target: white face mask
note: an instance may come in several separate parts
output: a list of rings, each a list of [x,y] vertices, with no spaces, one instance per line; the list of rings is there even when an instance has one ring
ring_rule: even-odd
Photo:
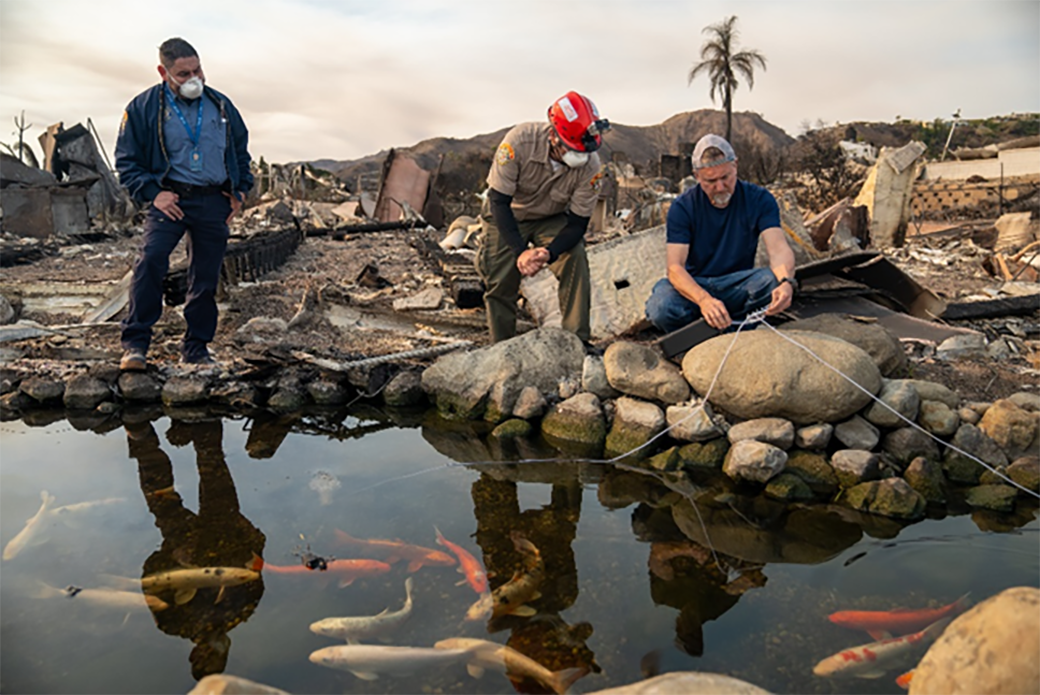
[[[578,152],[573,150],[567,149],[562,156],[562,162],[567,166],[571,168],[579,168],[585,165],[589,159],[589,154],[585,152]]]
[[[204,84],[202,80],[197,76],[193,76],[184,82],[178,84],[178,89],[180,96],[187,100],[191,100],[197,98],[202,95]],[[176,83],[176,78],[171,78]]]

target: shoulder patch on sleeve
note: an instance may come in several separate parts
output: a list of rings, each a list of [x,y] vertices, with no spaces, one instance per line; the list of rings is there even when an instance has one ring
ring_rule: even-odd
[[[128,118],[128,113],[125,109],[120,122],[119,130],[120,134],[124,132]]]
[[[504,165],[516,157],[513,147],[508,142],[503,142],[499,147],[496,153],[496,160],[499,165]]]
[[[593,189],[598,191],[602,188],[604,172],[600,171],[592,177],[590,181],[590,185]]]

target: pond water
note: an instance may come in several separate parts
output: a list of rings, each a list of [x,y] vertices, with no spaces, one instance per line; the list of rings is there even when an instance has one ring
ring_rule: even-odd
[[[406,577],[413,578],[413,612],[389,644],[428,647],[445,638],[474,637],[511,645],[554,670],[576,667],[590,671],[571,687],[577,694],[630,683],[651,672],[708,671],[743,678],[776,693],[898,693],[898,669],[876,679],[814,677],[813,665],[836,651],[873,641],[867,634],[830,623],[827,615],[842,609],[938,608],[969,592],[974,602],[1011,586],[1040,586],[1040,554],[1036,504],[1020,501],[1014,515],[959,513],[906,526],[825,506],[786,507],[718,480],[698,481],[592,462],[530,460],[562,456],[540,441],[503,444],[488,439],[482,425],[447,423],[430,414],[355,410],[257,419],[210,416],[203,412],[140,412],[107,421],[16,421],[0,425],[0,540],[7,551],[0,567],[0,691],[11,693],[187,693],[204,673],[224,671],[297,693],[483,693],[546,692],[536,680],[511,681],[501,672],[471,678],[462,663],[432,665],[415,673],[366,680],[310,662],[310,653],[337,642],[309,631],[310,623],[331,616],[369,616],[403,607]],[[533,616],[465,620],[478,596],[453,566],[358,563],[353,583],[346,573],[305,569],[304,560],[389,559],[373,546],[345,543],[343,538],[394,540],[438,550],[435,528],[486,566],[492,589],[509,579],[525,559],[510,538],[517,531],[538,549],[545,569]],[[258,578],[246,572],[240,585],[186,592],[151,588],[151,607],[143,599],[141,577],[201,567],[245,568],[256,553],[267,563]],[[27,535],[12,543],[40,508],[42,491],[55,499]]]

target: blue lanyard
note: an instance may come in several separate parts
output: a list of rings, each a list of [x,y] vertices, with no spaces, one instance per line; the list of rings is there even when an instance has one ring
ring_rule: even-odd
[[[185,129],[194,147],[198,146],[201,133],[203,114],[204,96],[199,96],[200,102],[198,107],[196,128],[194,134],[188,124],[182,112],[176,103],[175,98],[167,83],[163,83],[172,108],[178,117]]]

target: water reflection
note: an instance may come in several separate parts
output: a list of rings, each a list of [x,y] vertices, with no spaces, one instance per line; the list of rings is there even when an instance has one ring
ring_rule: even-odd
[[[555,673],[575,668],[586,674],[573,689],[588,692],[673,670],[703,670],[739,676],[775,692],[895,692],[891,680],[832,682],[812,675],[812,664],[857,639],[826,620],[831,611],[945,604],[968,591],[979,601],[1009,586],[1036,583],[1036,504],[1020,502],[1017,514],[974,513],[951,502],[949,517],[911,525],[830,505],[785,505],[717,474],[668,473],[568,459],[542,439],[498,439],[488,423],[447,422],[432,414],[353,407],[288,415],[260,414],[227,426],[205,413],[159,409],[77,421],[72,427],[107,433],[115,423],[125,431],[94,437],[55,423],[30,446],[5,438],[3,473],[4,542],[9,542],[39,507],[41,488],[72,504],[120,495],[131,500],[123,509],[94,504],[74,526],[48,515],[46,552],[29,547],[3,566],[5,680],[0,691],[71,692],[84,680],[92,691],[120,691],[105,672],[134,659],[134,678],[122,692],[185,692],[187,651],[193,676],[227,670],[297,692],[545,692],[545,683],[519,677],[470,680],[459,665],[368,681],[310,664],[307,653],[330,644],[307,631],[307,624],[331,616],[367,616],[400,606],[403,580],[415,573],[415,615],[392,637],[393,645],[429,647],[444,638],[479,637],[512,647]],[[430,545],[436,524],[481,560],[497,590],[530,566],[518,536],[537,549],[541,564],[538,596],[524,597],[535,612],[470,622],[463,618],[476,595],[466,587],[454,587],[456,568],[412,557],[342,589],[327,585],[318,552],[369,559],[403,544]],[[190,567],[244,567],[266,548],[272,564],[293,565],[294,575],[280,574],[260,580],[220,589],[206,587],[178,605],[175,590],[158,592],[166,610],[138,608],[159,627],[93,611],[85,592],[48,601],[26,601],[42,578],[53,586],[104,584],[103,573],[149,576]],[[61,611],[80,629],[106,630],[105,639],[83,640],[78,632],[45,629]],[[199,471],[198,511],[185,477]],[[125,473],[127,445],[139,479]],[[15,430],[57,421],[42,417]],[[159,549],[149,522],[162,533]]]
[[[503,586],[524,563],[512,538],[519,536],[531,542],[540,554],[544,575],[538,587],[540,595],[528,603],[538,610],[536,615],[528,618],[511,615],[492,617],[488,624],[488,632],[511,630],[506,644],[538,662],[551,671],[578,668],[584,673],[601,671],[587,642],[593,631],[592,625],[586,622],[570,625],[560,616],[561,612],[573,605],[578,596],[578,576],[572,544],[575,538],[581,510],[582,488],[575,469],[571,466],[569,475],[560,469],[551,481],[550,503],[537,509],[521,510],[517,492],[517,479],[535,471],[534,467],[483,466],[479,477],[472,485],[471,492],[477,524],[476,537],[493,590]],[[513,682],[519,692],[548,692],[542,684],[529,679]]]
[[[176,447],[191,445],[194,449],[199,478],[199,508],[197,513],[186,508],[176,489],[172,465],[151,422],[147,420],[124,423],[130,456],[137,461],[140,485],[147,505],[162,536],[160,548],[143,561],[142,578],[187,568],[247,568],[255,557],[262,557],[265,535],[241,513],[234,482],[224,456],[222,423],[218,418],[195,421],[173,420],[166,434],[167,443]],[[202,588],[184,601],[184,593],[168,601],[169,608],[152,612],[156,625],[163,632],[190,640],[194,644],[189,657],[193,677],[197,680],[207,675],[224,671],[232,643],[227,633],[254,613],[264,592],[263,579],[258,577],[238,585]]]

